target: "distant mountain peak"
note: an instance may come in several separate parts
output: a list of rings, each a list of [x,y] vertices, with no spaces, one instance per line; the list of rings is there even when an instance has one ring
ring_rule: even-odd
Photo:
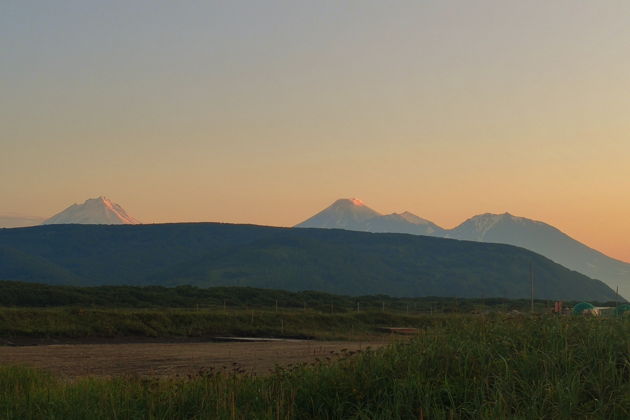
[[[141,224],[138,220],[128,215],[122,207],[104,196],[99,197],[86,200],[84,203],[80,204],[75,203],[61,212],[43,222],[43,224]]]
[[[307,220],[295,226],[306,228],[310,227],[323,228],[334,228],[354,230],[364,230],[356,228],[362,223],[375,217],[381,216],[381,214],[371,209],[360,200],[356,198],[345,198],[337,200],[331,205]]]
[[[471,217],[464,222],[459,226],[453,229],[451,233],[447,234],[447,237],[458,237],[453,235],[462,234],[466,239],[480,241],[484,241],[487,233],[493,229],[498,225],[507,222],[523,223],[524,222],[539,223],[532,220],[521,217],[515,216],[507,212],[498,214],[496,213],[485,213]]]
[[[361,200],[357,198],[343,198],[335,201],[332,205],[333,206],[351,206],[366,207],[365,203]]]
[[[514,215],[508,212],[498,214],[496,213],[486,213],[474,216],[463,223],[471,223],[480,228],[491,228],[496,224],[502,222],[527,223],[543,225],[548,225],[543,222],[531,219],[524,217]]]
[[[400,214],[396,213],[385,215],[371,209],[364,202],[357,198],[346,198],[336,200],[332,205],[296,226],[300,228],[335,228],[358,231],[377,232],[409,233],[414,234],[435,236],[442,233],[443,229],[431,222],[421,218],[409,212],[405,212]]]

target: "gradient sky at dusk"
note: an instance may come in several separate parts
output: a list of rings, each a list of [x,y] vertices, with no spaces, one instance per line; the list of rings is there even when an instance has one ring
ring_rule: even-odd
[[[624,1],[348,1],[48,1],[4,0],[0,4],[0,212],[48,216],[75,202],[105,194],[143,222],[208,221],[243,222],[287,226],[300,222],[340,197],[358,197],[380,212],[409,211],[449,228],[478,213],[504,211],[550,223],[579,240],[614,257],[630,262],[630,2]]]

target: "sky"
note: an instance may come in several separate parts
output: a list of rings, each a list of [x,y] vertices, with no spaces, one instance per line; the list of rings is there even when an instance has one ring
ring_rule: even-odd
[[[550,223],[573,237],[613,257],[630,262],[630,24],[630,1],[529,0],[340,1],[94,1],[56,1],[2,0],[0,10],[0,213],[49,216],[76,202],[105,194],[143,222],[215,221],[293,226],[341,197],[357,197],[381,213],[410,211],[449,229],[475,214],[508,212]]]

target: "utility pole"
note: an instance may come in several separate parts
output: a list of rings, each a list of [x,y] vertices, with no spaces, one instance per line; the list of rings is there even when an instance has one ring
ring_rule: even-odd
[[[530,305],[530,309],[533,314],[534,310],[534,282],[533,267],[531,261],[529,266],[530,282],[531,288]]]

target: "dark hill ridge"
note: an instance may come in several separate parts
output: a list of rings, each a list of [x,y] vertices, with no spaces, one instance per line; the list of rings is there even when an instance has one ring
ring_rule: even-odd
[[[88,285],[118,284],[141,285],[249,286],[290,290],[314,290],[351,295],[384,294],[395,296],[529,297],[529,263],[533,266],[536,278],[536,297],[541,299],[590,300],[608,301],[617,299],[615,293],[603,283],[567,269],[538,254],[509,245],[490,244],[402,234],[378,234],[331,229],[298,229],[207,223],[188,224],[134,225],[60,225],[13,229],[0,229],[0,246],[3,250],[0,266],[0,279]],[[20,260],[15,264],[12,255]]]

